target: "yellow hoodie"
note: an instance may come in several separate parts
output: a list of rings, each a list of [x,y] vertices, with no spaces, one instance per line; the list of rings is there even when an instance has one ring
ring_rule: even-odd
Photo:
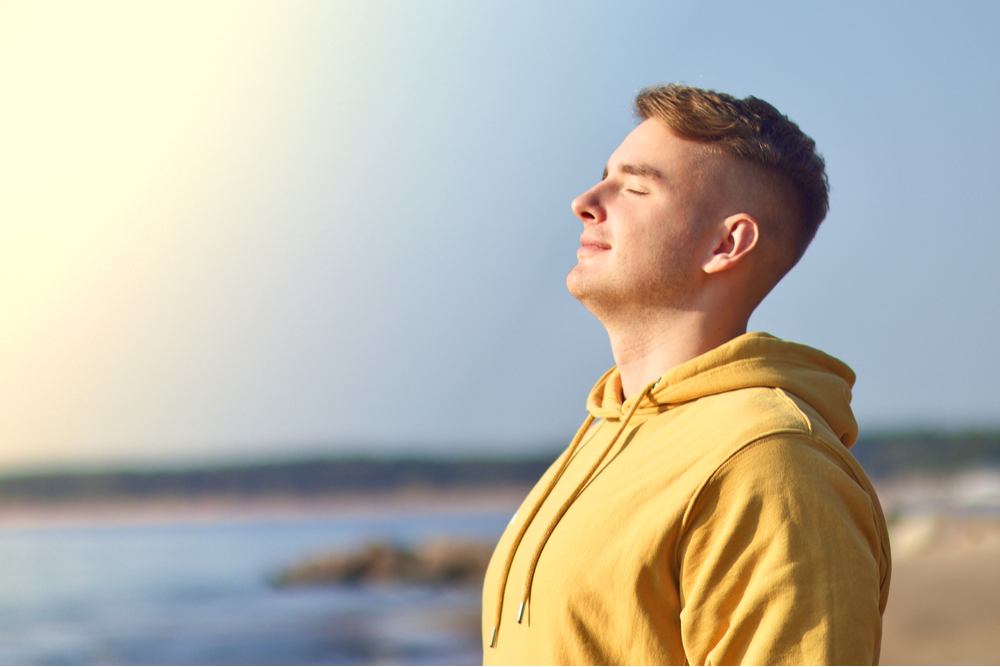
[[[608,371],[592,390],[587,405],[590,415],[568,449],[549,469],[519,508],[496,548],[485,578],[483,601],[484,660],[486,664],[856,664],[877,663],[890,573],[889,543],[883,514],[871,484],[848,449],[857,438],[857,426],[848,404],[855,375],[846,365],[818,350],[751,332],[673,369],[624,403],[618,369]]]

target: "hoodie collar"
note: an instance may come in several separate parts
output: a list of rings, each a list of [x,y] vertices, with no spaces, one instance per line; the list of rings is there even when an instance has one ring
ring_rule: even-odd
[[[779,339],[763,332],[753,332],[738,337],[702,355],[673,368],[662,376],[652,390],[643,398],[635,411],[635,415],[651,415],[706,396],[749,387],[768,387],[784,389],[806,402],[819,412],[845,445],[851,447],[857,438],[857,424],[850,409],[851,391],[856,375],[845,363],[814,348]],[[596,418],[620,419],[639,395],[623,401],[620,373],[615,366],[601,377],[591,392],[587,404],[588,411]]]

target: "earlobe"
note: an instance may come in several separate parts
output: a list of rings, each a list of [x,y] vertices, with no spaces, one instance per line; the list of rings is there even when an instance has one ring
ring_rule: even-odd
[[[717,273],[732,268],[751,252],[756,246],[759,236],[759,226],[755,219],[747,214],[741,213],[729,217],[720,225],[719,235],[711,255],[702,269],[707,273]]]

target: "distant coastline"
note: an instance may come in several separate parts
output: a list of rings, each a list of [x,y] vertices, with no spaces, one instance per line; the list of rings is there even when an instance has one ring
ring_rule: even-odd
[[[869,434],[863,430],[858,442],[852,447],[851,451],[872,479],[892,478],[907,475],[928,475],[951,474],[974,468],[987,467],[1000,469],[1000,429],[952,431],[929,430],[885,432]]]
[[[53,500],[37,499],[0,502],[0,529],[134,525],[204,524],[307,520],[332,516],[370,518],[389,515],[469,513],[503,511],[514,511],[531,488],[514,484],[476,489],[404,489],[396,491],[382,491],[321,494],[308,497],[289,495],[232,496],[201,494],[196,496],[170,495],[140,498]]]
[[[467,490],[481,491],[533,484],[559,454],[553,451],[549,456],[517,459],[455,459],[410,457],[390,459],[362,458],[319,458],[300,460],[263,462],[172,470],[157,469],[149,470],[75,471],[0,476],[0,506],[12,503],[102,502],[124,500],[156,500],[168,498],[190,498],[247,500],[254,498],[287,498],[310,499],[334,496],[375,495]]]
[[[387,513],[514,508],[559,454],[553,447],[543,456],[501,459],[409,457],[390,459],[353,457],[264,462],[173,470],[70,471],[0,476],[0,526],[69,525],[100,523],[242,520],[260,520],[351,513]],[[880,490],[888,514],[906,504],[913,493],[899,482],[908,479],[935,480],[978,469],[1000,470],[1000,431],[953,433],[935,432],[891,433],[863,436],[851,450]]]

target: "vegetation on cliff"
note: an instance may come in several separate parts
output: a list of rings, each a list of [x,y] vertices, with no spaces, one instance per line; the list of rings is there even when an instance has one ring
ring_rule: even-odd
[[[114,501],[182,497],[309,497],[394,492],[410,490],[472,490],[532,485],[558,456],[558,447],[545,447],[542,455],[515,459],[404,458],[382,459],[357,457],[265,462],[181,470],[135,470],[92,472],[68,472],[10,475],[0,478],[0,503]],[[949,434],[940,432],[865,434],[851,450],[871,477],[883,478],[912,473],[939,474],[977,467],[1000,467],[1000,430]]]

